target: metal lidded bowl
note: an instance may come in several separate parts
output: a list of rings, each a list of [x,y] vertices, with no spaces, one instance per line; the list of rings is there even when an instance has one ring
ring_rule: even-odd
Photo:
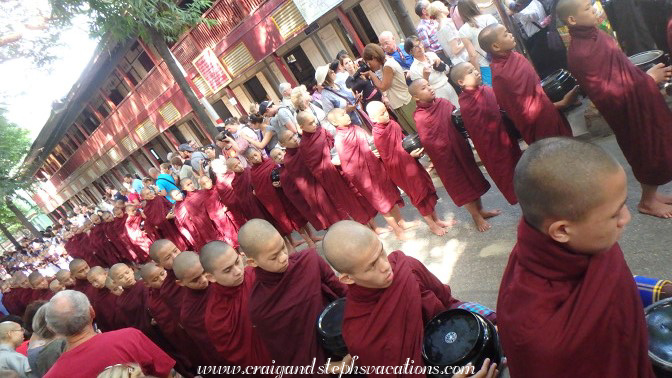
[[[497,333],[493,324],[482,316],[463,309],[452,309],[436,315],[425,327],[422,354],[424,360],[427,365],[440,367],[451,366],[464,366],[470,363],[477,368],[481,366],[487,357],[494,363],[501,364],[502,354]],[[434,374],[433,377],[438,378],[451,377],[451,374]]]
[[[280,173],[279,168],[276,168],[272,170],[270,176],[272,182],[279,182],[280,180]]]
[[[408,135],[402,139],[402,148],[410,154],[413,151],[417,149],[422,148],[422,144],[421,144],[419,135],[417,133],[413,133]]]
[[[627,57],[635,66],[646,72],[655,65],[661,63],[667,64],[667,60],[665,55],[663,51],[659,50],[649,50],[651,51],[646,51]]]
[[[342,336],[342,328],[345,305],[345,298],[340,298],[327,305],[317,319],[317,329],[318,339],[323,348],[334,358],[342,359],[348,353],[347,348]]]
[[[672,298],[668,298],[654,303],[644,309],[649,337],[649,347],[648,354],[657,377],[672,377]]]
[[[451,116],[453,124],[461,135],[466,139],[468,139],[469,138],[469,134],[464,125],[464,123],[463,118],[462,118],[460,109],[456,108],[452,112]]]
[[[561,101],[567,93],[569,93],[577,84],[576,80],[566,69],[559,69],[543,79],[541,85],[544,91],[553,103]]]

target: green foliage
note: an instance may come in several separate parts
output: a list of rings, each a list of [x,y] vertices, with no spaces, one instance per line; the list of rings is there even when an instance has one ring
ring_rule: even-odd
[[[28,136],[28,131],[7,120],[4,109],[0,109],[0,179],[0,217],[0,221],[13,232],[21,226],[13,213],[7,208],[5,198],[13,198],[18,190],[30,188],[33,179],[23,179],[21,174],[21,166],[19,165],[26,154],[30,146],[30,140]],[[25,202],[22,198],[22,207],[26,206]]]
[[[212,0],[194,0],[186,5],[178,5],[179,1],[171,0],[49,0],[52,7],[53,16],[60,20],[66,21],[78,15],[86,15],[90,21],[90,31],[93,36],[99,37],[106,36],[115,40],[123,40],[139,36],[145,40],[151,40],[150,35],[153,30],[164,36],[166,42],[174,42],[189,28],[201,23],[212,25],[215,21],[202,18],[202,13],[211,6]]]

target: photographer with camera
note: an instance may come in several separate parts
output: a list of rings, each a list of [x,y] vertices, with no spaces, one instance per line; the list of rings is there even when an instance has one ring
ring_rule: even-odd
[[[355,95],[360,95],[362,108],[363,110],[370,101],[383,101],[383,93],[375,87],[369,78],[364,74],[371,71],[370,67],[361,59],[355,63],[348,55],[343,60],[342,64],[348,73],[349,76],[345,83],[347,88],[351,89]]]
[[[450,69],[434,52],[426,52],[420,40],[415,36],[411,36],[406,39],[404,46],[404,50],[408,53],[413,55],[414,61],[409,70],[410,76],[412,80],[424,79],[428,81],[430,85],[435,92],[437,97],[443,98],[449,101],[454,105],[459,108],[458,97],[457,93],[448,80],[448,74]]]

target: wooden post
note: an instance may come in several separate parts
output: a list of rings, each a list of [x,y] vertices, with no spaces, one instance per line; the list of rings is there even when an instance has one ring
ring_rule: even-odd
[[[116,109],[116,106],[112,100],[103,92],[101,88],[99,88],[98,91],[101,96],[103,99],[113,110]]]
[[[288,82],[293,87],[297,86],[298,85],[295,79],[284,62],[280,56],[279,56],[274,52],[272,56],[275,62],[283,76],[286,82]]]
[[[135,86],[130,80],[125,73],[121,71],[118,67],[115,67],[115,71],[129,87],[132,91],[135,87]]]
[[[138,41],[140,45],[147,54],[155,66],[158,66],[160,62],[160,58],[159,60],[154,54],[150,47],[140,38],[139,37],[137,41]]]
[[[175,137],[169,129],[166,129],[163,133],[168,139],[174,147],[176,151],[180,144],[176,137]]]
[[[134,165],[135,165],[137,169],[139,169],[143,176],[148,176],[148,173],[144,168],[137,160],[132,154],[128,156],[129,157]]]
[[[229,97],[235,99],[236,103],[235,108],[243,115],[249,115],[248,112],[242,105],[233,91],[228,85],[225,89],[228,96]]]
[[[79,123],[75,122],[74,124],[82,134],[85,137],[83,138],[88,138],[91,134],[81,125]]]
[[[156,164],[156,168],[158,169],[161,163],[158,159],[154,156],[146,145],[143,145],[141,148],[144,153],[150,160]]]
[[[345,28],[348,33],[352,38],[355,44],[356,49],[360,55],[362,54],[364,49],[364,45],[361,40],[350,20],[344,10],[340,6],[336,8],[336,10],[339,19]]]

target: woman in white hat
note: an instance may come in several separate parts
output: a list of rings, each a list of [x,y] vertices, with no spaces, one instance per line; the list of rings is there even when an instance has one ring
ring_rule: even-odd
[[[353,124],[361,125],[361,121],[356,112],[358,99],[348,88],[342,88],[334,82],[336,74],[326,65],[317,67],[315,77],[318,85],[322,86],[322,110],[327,114],[334,108],[343,108],[350,116]]]

